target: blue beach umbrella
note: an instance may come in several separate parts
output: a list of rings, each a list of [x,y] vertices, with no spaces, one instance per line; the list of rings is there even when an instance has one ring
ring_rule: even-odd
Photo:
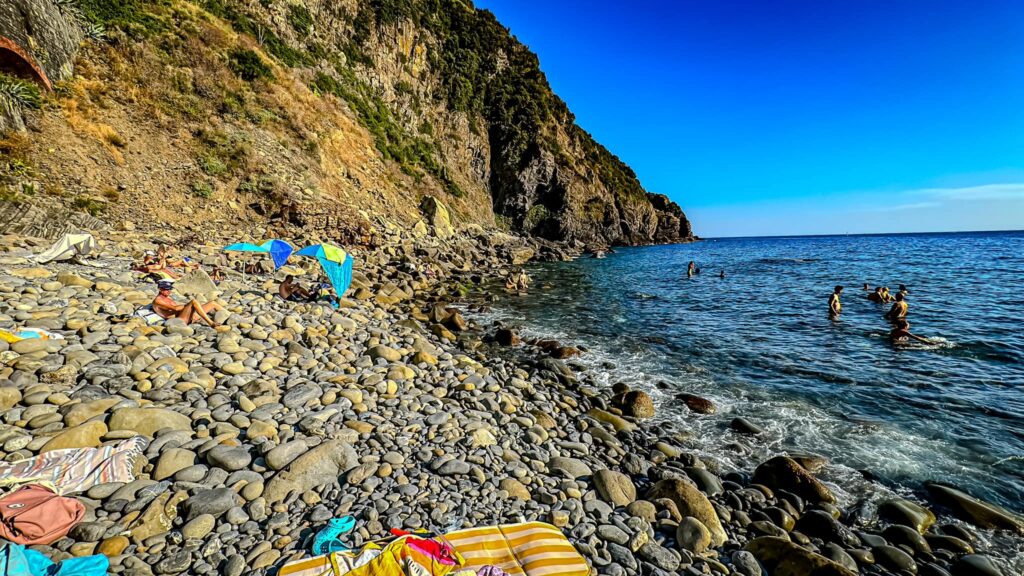
[[[238,243],[232,244],[223,248],[224,251],[258,252],[268,252],[265,248],[259,245],[244,242],[242,243]]]
[[[343,296],[351,284],[353,265],[353,258],[342,249],[330,244],[318,244],[304,248],[295,254],[316,258],[319,262],[339,298]]]
[[[264,242],[261,246],[267,252],[269,252],[274,262],[275,269],[279,269],[283,266],[294,251],[293,247],[286,241],[275,239]]]

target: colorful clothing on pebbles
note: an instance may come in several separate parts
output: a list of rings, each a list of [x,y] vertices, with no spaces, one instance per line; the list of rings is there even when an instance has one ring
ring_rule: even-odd
[[[55,563],[41,553],[18,544],[0,541],[0,576],[104,576],[108,573],[109,563],[108,558],[102,554],[84,557],[74,557]]]
[[[12,486],[24,484],[39,484],[54,488],[58,494],[67,494],[85,491],[96,485],[117,482],[127,483],[134,480],[133,471],[136,457],[142,454],[147,445],[146,438],[137,437],[99,448],[80,448],[50,451],[36,457],[17,461],[12,463],[0,462],[0,486]]]
[[[359,551],[338,552],[285,564],[278,576],[507,576],[587,576],[590,568],[565,536],[554,526],[538,522],[526,523],[469,529],[453,532],[439,538],[421,538],[410,535],[399,538],[382,549],[371,543]]]

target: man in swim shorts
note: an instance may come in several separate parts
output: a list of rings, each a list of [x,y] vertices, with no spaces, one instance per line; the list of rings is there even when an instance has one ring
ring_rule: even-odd
[[[179,304],[172,298],[173,288],[173,283],[165,280],[157,283],[159,293],[152,303],[152,308],[155,313],[164,319],[177,318],[181,319],[187,324],[191,324],[201,320],[211,327],[215,328],[219,326],[210,318],[209,314],[223,309],[220,305],[214,302],[210,302],[204,305],[193,299],[185,304]]]
[[[314,298],[311,293],[296,282],[293,275],[288,275],[285,280],[279,287],[279,294],[284,300],[294,302],[306,302],[310,301]]]
[[[885,318],[891,321],[895,322],[905,317],[908,310],[908,305],[904,298],[904,294],[902,292],[898,292],[895,296],[895,301],[889,312],[885,313]]]

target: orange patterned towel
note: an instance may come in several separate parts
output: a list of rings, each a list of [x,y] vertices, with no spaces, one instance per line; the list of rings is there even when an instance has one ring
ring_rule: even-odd
[[[445,538],[465,560],[465,569],[477,569],[493,565],[505,571],[511,576],[587,576],[591,572],[586,562],[559,529],[549,524],[538,522],[524,523],[462,530],[446,534]]]

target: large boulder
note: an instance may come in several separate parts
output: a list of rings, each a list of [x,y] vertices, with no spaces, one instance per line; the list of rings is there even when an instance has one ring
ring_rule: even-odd
[[[606,469],[596,471],[593,476],[593,480],[598,493],[602,499],[617,506],[626,506],[636,500],[636,488],[630,477],[622,473]]]
[[[713,546],[721,546],[728,538],[714,508],[706,496],[690,483],[684,480],[676,479],[665,479],[656,483],[646,495],[646,499],[653,501],[664,498],[673,502],[682,516],[692,516],[703,524],[711,534]]]
[[[886,500],[880,505],[878,510],[880,517],[894,523],[912,527],[922,534],[936,521],[936,516],[928,509],[911,501],[903,499]]]
[[[56,450],[79,448],[94,448],[99,446],[102,438],[108,431],[107,426],[101,421],[91,421],[80,425],[66,429],[52,438],[40,449],[40,453]]]
[[[169,409],[161,408],[122,408],[115,411],[111,416],[108,426],[111,431],[130,430],[146,436],[152,437],[158,431],[164,428],[183,431],[191,431],[191,421],[189,417]]]
[[[421,202],[420,207],[431,226],[433,226],[435,235],[443,239],[452,236],[454,232],[449,212],[446,206],[439,200],[432,196],[425,196]]]
[[[765,536],[753,539],[744,549],[754,555],[765,567],[772,576],[856,576],[856,573],[835,562],[801,547],[785,538]]]
[[[993,528],[1010,530],[1020,534],[1024,534],[1024,518],[994,504],[989,503],[973,497],[966,493],[950,486],[933,482],[926,482],[925,485],[932,497],[941,504],[949,508],[960,518],[982,528]]]
[[[282,501],[293,491],[304,492],[337,482],[340,475],[359,464],[357,454],[349,444],[340,440],[330,440],[312,449],[298,457],[269,481],[263,495],[270,504]]]
[[[622,411],[625,415],[640,419],[651,418],[655,415],[655,409],[653,401],[649,394],[643,391],[637,390],[632,390],[624,394],[620,404]]]
[[[805,468],[791,458],[784,456],[777,456],[759,465],[754,473],[753,482],[765,485],[773,489],[779,489],[791,492],[812,503],[835,503],[835,498],[829,488],[816,478]]]

